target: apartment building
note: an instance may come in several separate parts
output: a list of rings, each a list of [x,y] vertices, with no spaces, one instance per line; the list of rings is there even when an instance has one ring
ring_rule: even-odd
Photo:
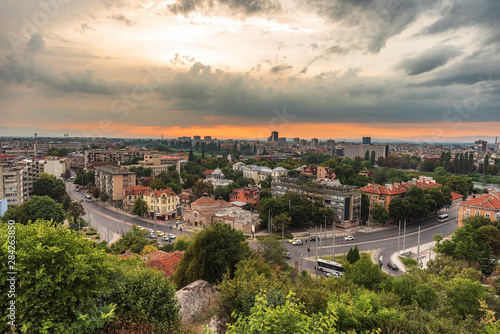
[[[145,194],[153,191],[153,189],[149,187],[139,186],[141,185],[134,185],[136,186],[129,187],[125,189],[124,188],[123,201],[123,205],[126,211],[131,211],[137,198],[142,198],[140,199],[144,200]]]
[[[7,206],[12,207],[23,204],[24,200],[23,191],[24,193],[23,184],[23,168],[3,165],[0,165],[0,200],[7,199]]]
[[[136,174],[125,169],[115,166],[108,165],[106,166],[97,166],[94,168],[95,172],[95,184],[100,190],[108,195],[110,200],[115,201],[120,201],[123,199],[124,189],[131,187],[136,185]]]
[[[370,209],[374,209],[375,204],[378,204],[384,207],[387,212],[389,212],[389,206],[392,200],[397,197],[403,197],[407,190],[414,186],[424,189],[428,189],[436,187],[442,187],[442,185],[436,182],[432,177],[420,176],[418,180],[415,178],[410,181],[403,183],[398,183],[382,185],[377,185],[369,184],[365,187],[358,189],[363,192],[369,196],[370,200]]]
[[[364,157],[367,150],[370,152],[370,157],[372,151],[375,151],[375,156],[377,160],[380,157],[386,158],[389,154],[389,145],[385,145],[363,144],[344,144],[343,147],[344,148],[343,153],[344,157],[351,158],[351,159],[357,157],[355,156]]]
[[[19,162],[17,166],[22,167],[23,171],[23,197],[25,201],[29,200],[33,193],[33,188],[34,184],[40,177],[40,173],[44,171],[44,166],[43,161],[37,160],[26,159]]]
[[[295,193],[312,201],[319,201],[325,205],[332,208],[334,212],[334,219],[338,224],[343,225],[347,223],[359,223],[361,208],[361,194],[356,186],[343,185],[337,180],[328,180],[314,183],[314,186],[301,185],[297,184],[297,179],[285,177],[277,179],[272,182],[271,191],[273,198],[277,198],[282,196],[287,193]]]
[[[43,168],[43,172],[55,176],[56,178],[60,178],[63,174],[70,170],[70,163],[68,159],[59,157],[47,156],[45,159]]]
[[[131,160],[136,157],[138,157],[142,160],[145,155],[149,155],[160,152],[153,150],[90,150],[85,152],[85,165],[87,165],[96,162],[127,162]]]
[[[490,219],[491,222],[498,220],[500,220],[500,193],[493,191],[488,194],[475,198],[465,201],[459,204],[459,208],[458,227],[463,227],[463,219],[470,216],[483,216]]]
[[[260,188],[256,186],[249,186],[242,188],[234,189],[230,195],[230,202],[240,202],[249,203],[255,205],[257,205],[260,199],[260,196],[261,188]]]
[[[175,165],[178,173],[180,174],[180,168],[181,164],[180,162],[182,158],[181,156],[165,156],[159,153],[155,153],[151,154],[145,154],[143,158],[145,160],[139,161],[137,165],[132,165],[122,166],[125,168],[138,167],[142,166],[144,168],[152,168],[152,174],[156,175],[162,172],[168,172],[168,167]],[[187,154],[185,157],[187,160]]]
[[[156,215],[156,217],[165,220],[171,219],[176,217],[176,213],[179,202],[178,195],[170,189],[163,189],[161,190],[156,190],[147,192],[144,198],[148,206],[148,211],[151,217],[152,216]]]

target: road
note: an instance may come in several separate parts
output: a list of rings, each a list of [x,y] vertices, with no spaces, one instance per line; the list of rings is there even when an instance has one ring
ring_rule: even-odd
[[[76,191],[75,185],[70,182],[66,182],[67,193],[74,199],[81,202],[84,208],[86,213],[82,218],[89,222],[89,227],[94,227],[101,236],[101,240],[108,240],[108,232],[110,242],[113,243],[130,230],[133,224],[165,233],[171,233],[177,236],[187,232],[176,228],[176,220],[160,221],[158,219],[156,227],[153,220],[147,222],[143,220],[126,215],[124,215],[108,204],[105,204],[109,207],[103,207],[93,202],[89,203],[85,201],[84,197],[86,193],[81,191]],[[158,236],[157,241],[161,245],[168,243],[168,241],[162,241]]]
[[[449,222],[441,223],[436,222],[438,217],[433,215],[423,220],[407,223],[406,228],[406,236],[404,236],[404,224],[402,223],[398,250],[398,227],[394,228],[370,233],[358,233],[354,234],[355,240],[345,241],[343,237],[339,237],[335,238],[335,254],[346,254],[352,246],[353,249],[356,245],[361,252],[368,251],[377,251],[377,257],[383,256],[384,262],[383,270],[394,276],[400,275],[403,272],[389,270],[386,265],[389,261],[390,255],[399,251],[404,252],[405,248],[409,248],[417,245],[418,231],[419,226],[421,230],[420,237],[420,241],[421,245],[426,243],[432,241],[435,234],[441,234],[446,237],[452,234],[457,229],[457,210],[448,211],[450,218]],[[291,255],[287,263],[295,267],[296,260],[300,270],[306,270],[310,272],[314,272],[315,258],[317,253],[317,257],[332,255],[333,251],[333,242],[331,237],[327,238],[321,238],[319,243],[309,243],[302,246],[297,246],[291,245],[287,240],[281,243],[287,248]],[[421,252],[428,251],[422,247]],[[306,251],[309,246],[310,252]]]

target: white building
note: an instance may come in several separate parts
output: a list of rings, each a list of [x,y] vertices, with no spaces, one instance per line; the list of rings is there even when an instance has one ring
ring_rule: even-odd
[[[56,178],[60,178],[64,173],[70,169],[69,161],[67,159],[58,157],[53,157],[49,156],[45,158],[43,171],[48,174],[55,176]]]

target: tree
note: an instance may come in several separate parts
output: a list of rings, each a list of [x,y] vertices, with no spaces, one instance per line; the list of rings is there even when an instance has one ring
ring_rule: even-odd
[[[113,274],[107,259],[108,255],[104,252],[95,248],[94,243],[87,240],[69,229],[55,228],[51,222],[46,220],[37,220],[36,222],[25,225],[16,224],[16,266],[17,270],[16,281],[16,322],[18,328],[27,327],[31,333],[64,332],[72,332],[67,330],[77,320],[78,316],[92,313],[93,308],[100,305],[95,305],[95,299],[104,292],[107,279]],[[8,253],[7,224],[1,224],[0,229],[0,253],[1,265],[0,278],[4,283],[8,277]],[[3,320],[0,324],[0,332],[7,332],[6,310],[10,299],[6,298],[0,298],[1,309],[0,313]]]
[[[192,191],[195,197],[199,198],[199,197],[203,196],[204,193],[206,193],[210,196],[213,192],[213,187],[211,183],[211,182],[206,183],[200,180],[201,181],[197,181],[192,188]]]
[[[359,248],[358,250],[357,244],[354,249],[351,247],[346,257],[346,260],[351,264],[353,264],[360,259]]]
[[[368,149],[365,153],[364,159],[365,161],[369,161],[370,159],[370,152]]]
[[[282,231],[287,230],[290,225],[292,221],[291,217],[285,212],[284,212],[279,215],[273,220],[275,228],[274,227],[274,231]]]
[[[389,221],[390,217],[389,213],[386,211],[384,207],[378,204],[375,204],[374,211],[373,216],[372,214],[372,219],[380,223],[384,224]]]
[[[368,260],[363,258],[353,264],[348,266],[345,271],[344,277],[349,281],[353,283],[364,287],[371,290],[376,290],[383,279],[383,274],[379,269],[378,265],[372,263]]]
[[[42,196],[48,196],[50,197],[59,203],[62,203],[65,195],[67,195],[65,185],[62,180],[55,177],[46,173],[41,173],[39,179],[33,183],[33,195]]]
[[[189,153],[189,158],[188,156],[189,162],[194,162],[195,160],[195,156],[192,150],[190,150]]]
[[[261,185],[263,189],[270,189],[271,187],[272,180],[272,176],[270,175],[268,175],[265,180],[261,181],[260,184]]]
[[[92,190],[92,196],[96,199],[98,199],[100,195],[100,193],[101,193],[99,188],[95,187]]]
[[[371,151],[370,161],[373,167],[375,165],[376,155],[375,151]]]
[[[76,223],[81,216],[85,215],[85,211],[81,203],[79,202],[71,202],[68,208],[69,215],[70,214],[73,218],[73,222]]]
[[[489,156],[487,153],[484,157],[483,164],[483,168],[484,172],[483,173],[484,175],[488,175],[489,163]]]
[[[457,175],[451,175],[447,180],[446,184],[451,190],[452,191],[459,193],[459,194],[464,196],[468,195],[472,191],[473,187],[472,181],[468,178],[464,178]]]
[[[153,246],[157,248],[159,247],[158,243],[156,239],[152,240],[146,239],[147,231],[140,230],[134,223],[131,230],[130,230],[120,239],[112,245],[111,250],[114,254],[121,254],[127,252],[125,251],[130,250],[134,253],[139,255],[145,246],[149,245]]]
[[[390,202],[389,207],[389,212],[391,217],[396,220],[405,220],[409,218],[409,210],[408,205],[409,205],[408,201],[405,201],[405,199],[400,197],[396,197]]]
[[[369,218],[370,202],[369,196],[367,194],[363,193],[361,193],[361,219],[366,222]]]
[[[152,245],[147,245],[141,250],[140,254],[141,256],[149,254],[158,250],[158,248]]]
[[[100,196],[100,200],[104,203],[108,201],[109,199],[109,195],[105,192],[101,192]]]
[[[232,275],[238,262],[248,256],[250,252],[249,247],[242,232],[237,230],[232,229],[230,225],[218,223],[215,223],[210,227],[201,231],[196,235],[186,251],[176,271],[172,278],[179,288],[183,287],[199,279],[203,279],[210,283],[214,284],[220,280],[227,271]]]
[[[142,216],[143,214],[144,213],[148,211],[148,206],[146,202],[140,197],[139,197],[134,201],[134,205],[132,209],[132,213],[137,215]]]
[[[259,253],[267,264],[281,266],[285,264],[285,258],[284,253],[288,250],[283,246],[282,246],[280,242],[273,238],[269,237],[264,237],[258,241],[258,251]]]

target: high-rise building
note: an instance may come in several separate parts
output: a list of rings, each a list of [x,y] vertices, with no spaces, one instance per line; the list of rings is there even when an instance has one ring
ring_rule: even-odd
[[[487,141],[480,140],[476,140],[478,141],[475,141],[475,150],[478,155],[482,155],[482,154],[486,153],[487,149]]]
[[[193,139],[195,142],[199,142],[201,140],[201,136],[194,136]]]
[[[371,144],[371,137],[363,137],[362,139],[362,143],[365,144]]]
[[[278,139],[278,144],[281,145],[285,145],[286,143],[286,137],[281,137],[279,138]]]
[[[306,146],[308,143],[309,142],[305,139],[301,139],[300,141],[300,145],[302,146]]]
[[[293,144],[294,144],[298,145],[300,142],[300,138],[293,138]]]
[[[318,146],[319,144],[319,140],[316,138],[312,138],[311,141],[311,145],[314,146]]]
[[[277,131],[273,131],[271,134],[270,139],[271,142],[278,142],[278,137],[279,135]]]
[[[211,141],[212,140],[211,136],[204,136],[204,140],[207,141]]]

